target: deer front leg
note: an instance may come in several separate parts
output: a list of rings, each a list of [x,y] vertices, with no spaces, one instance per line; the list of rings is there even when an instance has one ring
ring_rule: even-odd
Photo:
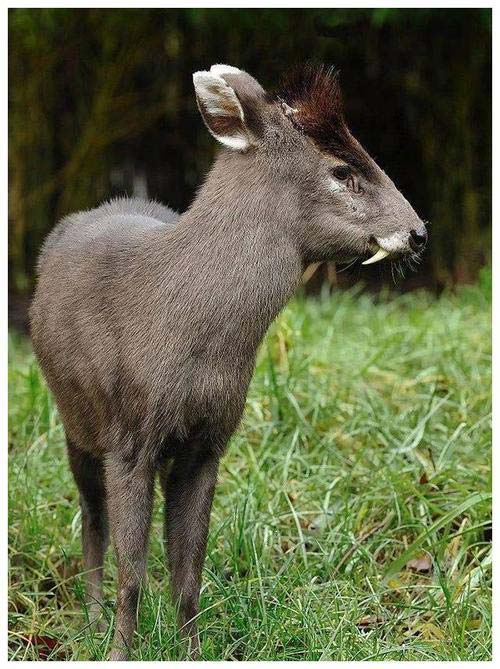
[[[152,466],[124,461],[119,455],[110,455],[106,462],[106,481],[109,517],[112,537],[117,555],[118,569],[118,588],[115,630],[109,660],[126,660],[132,644],[132,639],[136,628],[137,612],[140,590],[144,582],[146,571],[146,556],[151,518],[155,471]]]
[[[167,559],[171,574],[171,591],[174,602],[178,607],[178,620],[181,636],[188,642],[188,653],[193,658],[199,654],[199,641],[195,617],[198,613],[199,597],[202,569],[205,557],[209,522],[218,468],[219,458],[204,443],[192,442],[184,446],[184,452],[176,457],[168,470],[164,469],[161,476],[162,486],[165,498],[165,532]]]

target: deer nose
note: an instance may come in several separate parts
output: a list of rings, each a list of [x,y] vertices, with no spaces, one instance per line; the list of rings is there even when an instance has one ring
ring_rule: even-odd
[[[410,232],[409,245],[413,251],[418,251],[422,250],[425,246],[427,242],[428,236],[426,229],[422,228],[423,229],[419,232],[413,229]]]

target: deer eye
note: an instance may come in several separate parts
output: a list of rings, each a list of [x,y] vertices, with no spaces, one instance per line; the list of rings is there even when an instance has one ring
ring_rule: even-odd
[[[346,165],[341,165],[333,168],[332,173],[335,178],[341,181],[347,181],[351,175],[351,169]]]

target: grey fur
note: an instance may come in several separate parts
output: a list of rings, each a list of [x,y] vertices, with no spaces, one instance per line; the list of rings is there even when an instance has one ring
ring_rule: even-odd
[[[117,553],[119,576],[116,627],[110,658],[125,659],[134,634],[139,591],[144,578],[155,474],[158,470],[165,497],[165,536],[173,597],[179,606],[179,623],[194,655],[199,643],[195,621],[210,513],[219,460],[241,417],[258,347],[269,325],[295,291],[308,262],[363,256],[376,239],[399,234],[402,255],[411,252],[407,239],[412,229],[423,233],[423,225],[404,198],[369,156],[372,178],[354,174],[351,182],[331,188],[332,168],[344,162],[318,148],[248,74],[225,75],[245,111],[245,129],[237,118],[237,133],[245,132],[252,144],[243,152],[223,149],[190,208],[180,216],[160,204],[130,199],[115,200],[90,211],[77,213],[61,221],[48,237],[40,257],[38,284],[31,311],[32,341],[46,379],[54,395],[66,433],[71,467],[80,491],[83,522],[83,551],[93,615],[98,616],[102,599],[102,560],[108,541],[108,524]],[[210,131],[231,133],[232,117],[218,118]],[[205,123],[211,124],[210,108],[201,101]]]

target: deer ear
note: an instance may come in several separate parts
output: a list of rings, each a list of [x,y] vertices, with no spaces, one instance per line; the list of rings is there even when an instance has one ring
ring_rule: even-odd
[[[198,107],[208,129],[215,138],[224,145],[233,150],[244,152],[251,146],[251,135],[247,127],[242,106],[233,88],[222,78],[221,74],[233,74],[240,71],[229,66],[214,66],[211,71],[201,71],[193,74],[193,79]]]

